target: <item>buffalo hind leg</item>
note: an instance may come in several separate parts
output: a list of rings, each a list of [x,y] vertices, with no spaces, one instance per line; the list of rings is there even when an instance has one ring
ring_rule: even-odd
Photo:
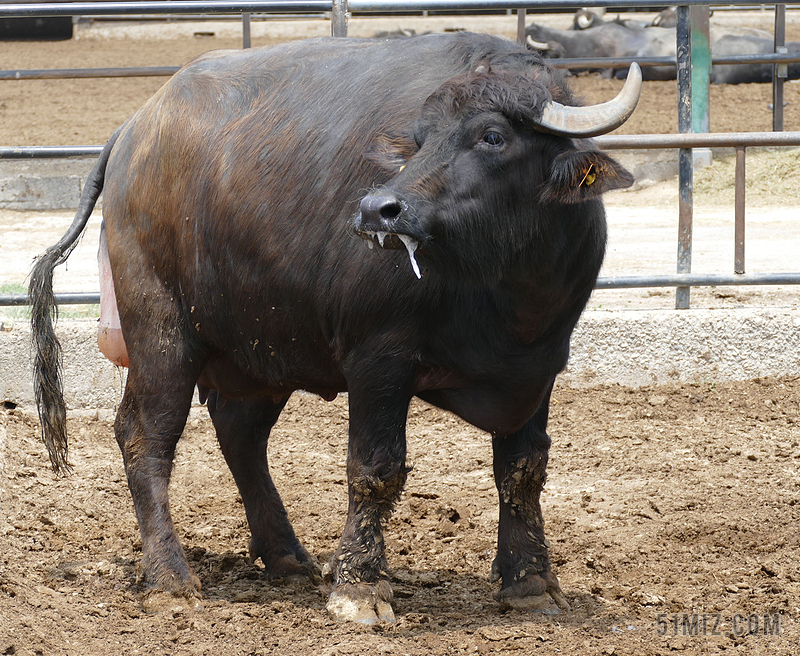
[[[348,378],[350,420],[347,465],[348,489],[348,513],[340,543],[327,568],[325,578],[334,585],[327,604],[328,613],[335,619],[370,624],[396,621],[391,604],[393,596],[388,573],[382,525],[387,520],[400,496],[406,480],[406,418],[411,397],[410,375],[401,364],[394,368],[391,362],[381,362],[379,367],[370,367],[368,376],[364,370]],[[365,379],[373,383],[366,386]]]
[[[270,433],[289,397],[273,401],[272,397],[246,401],[222,398],[213,389],[208,396],[208,407],[221,449],[241,495],[251,532],[249,551],[251,563],[261,559],[265,567],[265,577],[273,579],[296,575],[316,578],[319,572],[316,564],[299,542],[294,532],[279,494],[270,476],[267,455],[267,445]]]
[[[550,563],[539,496],[545,483],[550,439],[546,432],[550,392],[548,392],[534,417],[519,431],[508,436],[493,438],[494,474],[499,497],[498,553],[492,565],[492,581],[502,580],[502,585],[497,597],[501,604],[516,608],[555,613],[560,608],[565,610],[569,608]]]
[[[169,508],[168,488],[176,445],[182,433],[191,403],[193,384],[192,378],[163,370],[153,361],[146,375],[132,361],[126,384],[126,388],[115,420],[115,433],[123,458],[126,474],[138,521],[142,542],[142,578],[155,589],[186,597],[196,596],[200,589],[200,581],[189,566],[175,531]]]

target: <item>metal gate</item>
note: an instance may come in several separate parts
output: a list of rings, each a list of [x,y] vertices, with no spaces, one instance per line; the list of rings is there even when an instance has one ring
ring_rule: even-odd
[[[676,64],[677,68],[679,135],[602,136],[594,140],[603,149],[675,148],[679,149],[679,219],[676,275],[600,278],[597,283],[597,289],[617,289],[639,287],[676,287],[676,308],[689,308],[691,286],[800,284],[800,273],[746,275],[744,266],[745,204],[744,189],[746,148],[757,146],[800,146],[800,132],[692,134],[692,78],[693,8],[708,7],[708,0],[683,0],[677,11],[677,59],[653,58],[639,63],[646,65]],[[523,43],[526,10],[562,8],[575,10],[587,7],[635,8],[649,5],[641,0],[308,0],[293,2],[282,0],[175,0],[169,1],[76,2],[21,4],[0,4],[0,17],[95,16],[218,14],[242,14],[243,47],[250,46],[250,16],[254,13],[287,14],[324,14],[330,18],[332,36],[346,36],[350,12],[389,13],[399,12],[517,10],[517,39]],[[691,275],[693,207],[693,167],[692,148],[731,147],[736,148],[735,249],[733,275]],[[800,56],[785,54],[785,4],[775,4],[775,55],[743,55],[712,60],[705,51],[705,66],[714,63],[729,64],[774,63],[773,87],[774,130],[781,131],[783,123],[783,80],[787,63],[800,61]],[[60,69],[29,71],[0,71],[0,81],[78,77],[106,77],[172,75],[179,67],[137,67],[98,69]],[[101,149],[98,145],[75,147],[0,147],[0,159],[54,158],[98,155]],[[559,60],[554,64],[562,67],[627,66],[633,60],[599,59]],[[99,303],[99,293],[66,293],[55,296],[59,304]],[[26,295],[0,295],[0,305],[27,305]],[[728,0],[727,6],[751,5],[753,0]]]

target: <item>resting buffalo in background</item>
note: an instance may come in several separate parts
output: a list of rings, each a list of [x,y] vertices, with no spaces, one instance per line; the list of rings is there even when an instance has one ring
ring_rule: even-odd
[[[677,45],[674,9],[663,10],[650,25],[618,18],[608,21],[588,10],[582,9],[575,13],[572,30],[562,30],[531,24],[526,29],[528,47],[539,52],[546,58],[591,58],[604,57],[641,59],[660,57],[676,58]],[[745,54],[767,54],[773,52],[773,40],[770,34],[758,29],[745,27],[718,27],[711,25],[709,33],[712,56],[725,56]],[[745,64],[737,65],[712,66],[710,82],[734,84],[752,82],[771,82],[773,65],[765,64]],[[642,73],[644,80],[672,80],[676,78],[676,65],[644,67]],[[615,69],[589,69],[622,79],[627,75],[627,67]],[[800,78],[800,64],[789,64],[789,79]],[[800,48],[799,43],[788,43],[789,52],[797,52]]]
[[[732,84],[766,82],[772,82],[774,66],[770,64],[743,64],[739,65],[713,65],[711,71],[711,82],[719,84]],[[774,41],[772,37],[745,36],[726,35],[718,40],[713,46],[713,54],[720,57],[738,55],[761,54],[772,54],[774,50]],[[788,63],[787,79],[800,79],[800,63]],[[786,46],[789,53],[800,54],[800,42],[786,42]]]
[[[605,21],[597,17],[590,26],[580,29],[562,30],[532,23],[525,28],[528,47],[548,58],[590,58],[605,57],[618,58],[642,56],[668,56],[668,51],[661,55],[661,44],[665,42],[670,45],[674,56],[675,46],[675,30],[656,27],[644,27],[628,21]],[[675,78],[675,71],[674,67],[647,67],[642,70],[643,79],[666,79]],[[614,74],[614,69],[600,69],[595,67],[588,69],[573,69],[601,71],[605,75],[610,77]],[[592,12],[585,12],[584,16]]]
[[[348,391],[350,420],[347,465],[349,502],[344,533],[326,574],[333,587],[327,607],[334,617],[370,623],[393,618],[382,529],[407,480],[405,420],[412,396],[453,412],[491,435],[500,514],[493,578],[503,579],[499,599],[531,608],[565,603],[549,561],[539,497],[544,484],[550,440],[546,432],[549,398],[555,378],[567,362],[570,335],[591,292],[604,254],[606,227],[600,193],[632,184],[631,175],[584,139],[620,126],[638,100],[639,81],[632,78],[617,98],[603,105],[576,109],[561,78],[535,54],[501,38],[462,33],[395,40],[316,39],[269,48],[205,53],[186,66],[111,137],[89,179],[74,224],[60,242],[40,257],[32,273],[33,331],[37,341],[36,374],[43,434],[56,470],[68,468],[63,403],[57,377],[57,347],[51,321],[53,267],[66,259],[103,187],[105,235],[124,342],[114,358],[129,358],[129,372],[115,425],[142,537],[143,571],[153,587],[190,596],[201,587],[185,558],[170,516],[167,490],[174,453],[197,386],[207,403],[222,450],[241,494],[251,531],[250,556],[262,559],[267,577],[316,573],[314,561],[297,540],[268,470],[266,445],[271,430],[293,390],[304,389],[329,399]]]
[[[677,24],[677,6],[673,6],[665,9],[658,13],[650,25],[665,28],[676,28]],[[711,10],[711,14],[713,14],[713,10]]]
[[[610,23],[615,23],[626,27],[635,28],[642,28],[657,24],[654,22],[650,23],[643,21],[633,20],[629,18],[623,19],[618,13],[615,18],[608,20],[599,14],[589,9],[583,8],[576,11],[573,17],[572,30],[583,30],[600,25]]]
[[[632,28],[614,21],[607,21],[597,18],[592,26],[581,29],[575,29],[563,30],[533,23],[527,26],[525,31],[529,41],[540,43],[554,42],[560,44],[563,49],[563,56],[568,58],[609,57],[623,57],[633,48],[645,43],[644,28]]]

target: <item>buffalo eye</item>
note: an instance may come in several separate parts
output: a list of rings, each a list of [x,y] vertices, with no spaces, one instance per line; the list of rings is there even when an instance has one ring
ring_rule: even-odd
[[[496,147],[502,146],[505,142],[504,138],[499,132],[495,131],[489,131],[484,134],[483,138],[483,142],[491,146]]]

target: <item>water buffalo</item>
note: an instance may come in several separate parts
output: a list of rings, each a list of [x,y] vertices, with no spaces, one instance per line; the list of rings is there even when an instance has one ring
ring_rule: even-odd
[[[671,45],[674,57],[675,45],[675,31],[658,27],[645,27],[630,21],[605,21],[597,17],[591,22],[584,18],[592,12],[586,12],[576,17],[575,26],[581,29],[560,30],[532,23],[526,27],[526,37],[528,45],[531,49],[539,51],[547,58],[587,58],[608,57],[612,58],[658,56],[660,52],[653,49],[665,41]],[[663,70],[670,67],[648,67],[643,70],[644,79],[665,79]],[[577,70],[598,70],[610,77],[613,73],[613,69],[574,69]],[[673,66],[672,78],[676,77]]]
[[[598,18],[592,25],[584,28],[563,30],[533,23],[525,27],[526,37],[535,42],[543,43],[554,42],[562,45],[564,57],[573,58],[606,57],[626,57],[633,49],[637,49],[647,42],[644,27],[633,27],[614,21],[604,21]]]
[[[572,30],[583,30],[609,23],[614,23],[631,28],[644,28],[656,24],[655,22],[649,23],[644,21],[634,20],[627,18],[623,19],[618,13],[615,18],[608,20],[594,11],[586,8],[583,8],[576,11],[573,17]]]
[[[221,448],[242,496],[251,532],[250,556],[263,561],[266,576],[315,575],[316,565],[296,537],[268,470],[266,444],[272,428],[292,392],[301,388],[329,399],[346,390],[349,402],[348,509],[342,538],[325,574],[332,587],[327,608],[335,618],[369,623],[394,620],[382,529],[407,480],[405,420],[412,396],[453,412],[491,435],[500,514],[493,578],[502,580],[499,599],[533,608],[565,603],[548,557],[539,498],[545,479],[550,439],[546,433],[549,399],[555,377],[567,362],[570,335],[591,292],[605,251],[606,229],[601,193],[632,184],[631,175],[585,139],[623,124],[638,100],[640,81],[632,75],[617,98],[598,106],[575,108],[559,73],[544,65],[539,56],[502,38],[458,33],[383,40],[316,39],[268,48],[205,53],[186,66],[111,137],[89,178],[75,222],[59,243],[42,254],[32,272],[33,331],[37,341],[36,380],[44,438],[56,470],[68,467],[63,403],[58,376],[58,350],[51,321],[53,267],[67,257],[103,188],[107,247],[128,373],[115,425],[142,537],[142,570],[153,587],[184,595],[196,595],[201,584],[187,563],[170,516],[167,490],[173,458],[197,386],[207,404]]]
[[[725,26],[724,27],[710,26],[709,39],[712,56],[753,53],[753,43],[767,43],[770,50],[763,50],[760,52],[772,52],[773,37],[765,38],[762,31],[754,28]],[[645,32],[648,38],[645,45],[630,53],[632,58],[663,57],[677,58],[676,27],[668,28],[649,27]],[[710,77],[710,83],[732,83],[738,77],[740,81],[771,81],[771,66],[767,66],[770,75],[763,80],[756,79],[759,65],[737,65],[722,67],[713,66]],[[668,80],[675,79],[677,74],[677,66],[653,66],[647,68],[643,79],[652,80]],[[617,71],[617,78],[624,78],[626,71]],[[729,69],[720,71],[715,74],[716,69]],[[742,49],[742,44],[750,44]],[[739,69],[732,73],[730,69]]]
[[[675,19],[676,12],[674,8],[662,11],[650,25],[628,20],[606,20],[588,10],[582,9],[575,13],[572,29],[562,30],[531,24],[526,29],[528,47],[548,58],[595,58],[600,57],[640,59],[662,57],[676,58],[677,49]],[[744,54],[764,54],[773,52],[773,40],[770,34],[751,27],[710,26],[709,39],[713,56],[726,56]],[[772,65],[762,64],[745,65],[714,65],[709,79],[713,83],[769,82],[772,78]],[[648,66],[643,70],[643,80],[672,80],[676,78],[676,65]],[[622,79],[627,75],[627,67],[615,69],[589,69]],[[789,79],[800,77],[800,66],[789,64]],[[798,44],[788,43],[788,52],[797,52]]]
[[[711,83],[724,84],[757,83],[772,82],[774,65],[770,64],[740,64],[738,65],[713,65],[711,69]],[[771,36],[767,37],[750,35],[738,35],[728,34],[719,39],[714,45],[713,52],[714,56],[723,57],[737,55],[770,54],[774,53],[774,40]],[[800,79],[800,63],[788,63],[787,68],[787,80]],[[786,42],[787,53],[800,54],[800,42]]]

